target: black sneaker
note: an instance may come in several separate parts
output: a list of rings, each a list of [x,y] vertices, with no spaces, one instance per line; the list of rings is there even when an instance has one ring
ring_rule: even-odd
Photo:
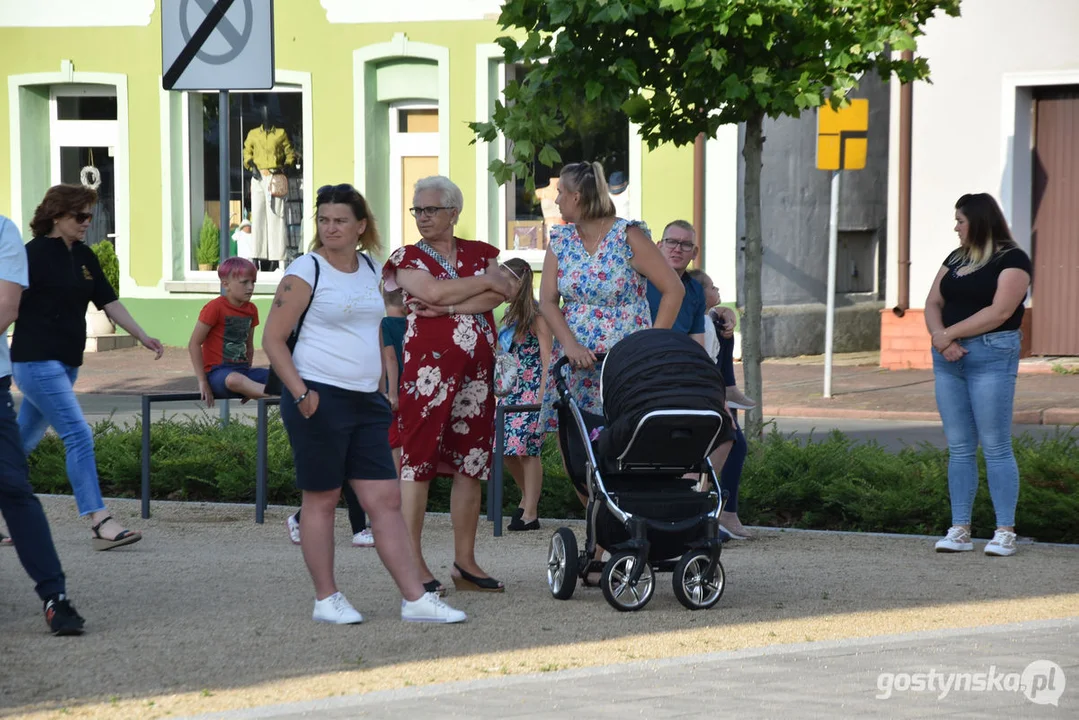
[[[77,612],[65,595],[59,594],[48,599],[44,605],[44,610],[46,621],[54,635],[61,636],[82,635],[85,621]]]

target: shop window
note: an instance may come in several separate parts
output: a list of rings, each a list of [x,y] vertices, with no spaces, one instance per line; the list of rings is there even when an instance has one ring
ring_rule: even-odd
[[[629,120],[623,113],[610,113],[598,111],[582,101],[574,107],[564,110],[566,118],[562,134],[553,144],[560,154],[564,164],[587,160],[600,162],[604,168],[618,217],[630,217],[629,200],[636,178],[629,178]],[[538,161],[538,153],[534,160],[536,191],[528,192],[521,177],[505,185],[506,220],[505,249],[512,251],[544,250],[552,227],[563,222],[555,201],[561,164],[549,168]],[[507,82],[524,76],[525,66],[517,65],[506,69]],[[512,144],[507,140],[506,157],[511,157]]]
[[[229,96],[229,207],[230,229],[233,239],[231,254],[251,259],[264,271],[280,270],[302,253],[305,192],[302,181],[303,113],[303,95],[298,88],[280,88],[270,92],[232,92]],[[188,271],[199,270],[198,247],[207,214],[215,229],[220,221],[219,142],[219,96],[215,93],[191,93],[189,97],[190,229],[187,247]],[[251,222],[250,232],[242,231],[240,227],[244,220]]]

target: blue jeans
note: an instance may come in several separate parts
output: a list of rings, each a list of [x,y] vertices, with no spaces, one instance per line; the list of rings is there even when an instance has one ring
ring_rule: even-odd
[[[10,376],[0,377],[0,511],[11,535],[20,561],[35,583],[39,597],[44,600],[55,594],[66,592],[65,579],[45,514],[29,483],[27,461],[21,445],[10,388],[11,382]]]
[[[36,448],[50,425],[56,430],[65,447],[67,473],[79,512],[83,516],[106,509],[100,490],[94,450],[93,434],[83,415],[73,389],[79,368],[51,361],[13,362],[15,381],[24,397],[18,413],[18,424],[23,450],[27,456]]]
[[[1011,430],[1015,387],[1020,350],[1020,332],[1015,330],[990,333],[958,341],[969,352],[957,362],[948,362],[937,350],[933,350],[936,399],[949,449],[948,479],[953,525],[969,525],[979,479],[976,457],[977,446],[981,444],[986,463],[988,484],[998,527],[1013,527],[1019,490],[1019,474],[1013,450]]]

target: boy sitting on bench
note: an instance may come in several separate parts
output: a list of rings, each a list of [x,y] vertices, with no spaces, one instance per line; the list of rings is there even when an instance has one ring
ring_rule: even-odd
[[[252,261],[238,257],[231,257],[222,262],[218,270],[224,294],[206,304],[201,311],[188,345],[189,352],[198,382],[201,398],[209,408],[213,407],[215,397],[226,398],[237,395],[242,396],[242,401],[266,397],[265,388],[269,372],[267,368],[252,368],[254,327],[259,323],[257,307],[251,302],[257,271]]]

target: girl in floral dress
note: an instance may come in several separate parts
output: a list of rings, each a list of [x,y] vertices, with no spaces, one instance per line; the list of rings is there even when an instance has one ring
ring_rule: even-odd
[[[551,356],[552,336],[547,324],[539,313],[534,296],[532,269],[526,261],[515,257],[502,266],[520,285],[503,317],[503,329],[498,337],[501,343],[504,337],[511,343],[508,352],[516,358],[518,370],[516,384],[508,395],[498,399],[498,405],[522,405],[539,403],[546,378],[546,369]],[[538,505],[542,489],[543,471],[540,457],[544,438],[538,412],[510,414],[506,416],[504,432],[504,460],[522,494],[521,501],[507,528],[511,531],[539,530]]]
[[[437,175],[416,182],[412,209],[422,241],[394,250],[383,269],[386,290],[402,287],[408,314],[399,393],[399,427],[402,445],[401,464],[402,508],[428,591],[445,592],[424,561],[421,540],[429,483],[436,475],[452,476],[451,503],[455,561],[452,576],[458,590],[501,592],[504,586],[482,571],[475,557],[475,540],[481,501],[480,481],[488,479],[494,436],[494,320],[491,311],[514,292],[508,275],[498,270],[497,249],[487,243],[458,239],[453,231],[464,203],[461,191],[450,179]]]
[[[543,266],[540,296],[540,311],[555,335],[550,367],[564,355],[568,357],[573,371],[567,377],[571,394],[583,411],[602,413],[599,368],[595,366],[595,353],[607,351],[628,334],[650,327],[671,328],[685,292],[681,281],[665,260],[643,223],[616,218],[601,164],[581,162],[565,166],[561,172],[556,202],[567,224],[553,227]],[[548,432],[557,430],[557,416],[553,406],[557,397],[553,375],[548,371],[541,421]],[[650,320],[651,316],[646,296],[647,280],[661,291],[661,300],[654,324]]]

